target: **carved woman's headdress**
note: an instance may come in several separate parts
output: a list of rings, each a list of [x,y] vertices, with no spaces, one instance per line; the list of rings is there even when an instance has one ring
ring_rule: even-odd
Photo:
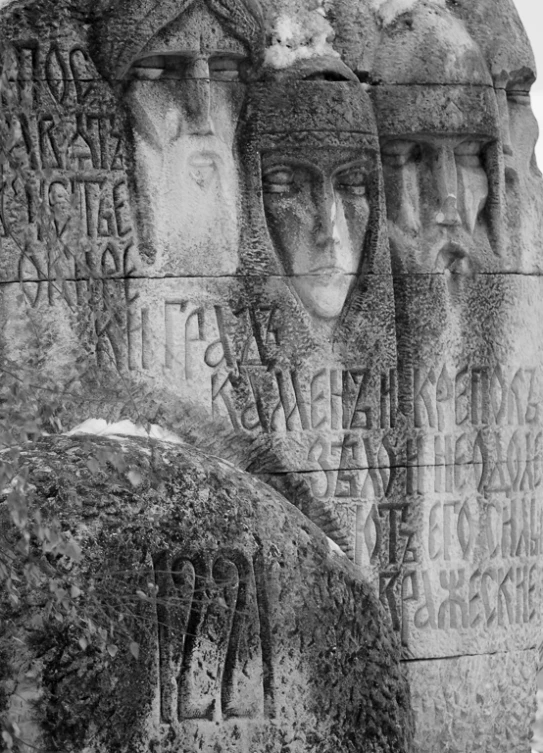
[[[382,333],[382,323],[375,322],[375,311],[382,310],[375,297],[390,298],[390,310],[393,310],[391,292],[377,291],[376,279],[390,279],[390,258],[387,239],[385,209],[377,130],[371,102],[368,93],[352,72],[340,61],[315,59],[283,71],[275,71],[248,88],[246,109],[239,135],[239,145],[244,174],[244,189],[245,219],[240,248],[241,271],[248,282],[249,294],[255,280],[285,279],[285,271],[274,247],[266,221],[262,190],[262,157],[271,151],[295,154],[300,148],[314,150],[314,161],[318,164],[319,154],[330,150],[344,151],[349,159],[363,162],[366,166],[369,213],[358,278],[338,322],[336,336],[346,342],[367,335],[368,347],[373,340],[370,329]],[[298,315],[300,327],[306,316],[301,310]]]
[[[273,81],[265,80],[251,87],[248,93],[248,101],[246,118],[251,137],[260,149],[291,145],[299,145],[321,147],[358,147],[363,143],[378,148],[377,129],[369,96],[353,73],[339,61],[334,60],[319,74],[315,61],[312,67],[303,64],[298,68],[305,76],[301,78],[295,75],[296,71],[280,72]]]
[[[244,247],[250,252],[250,259],[244,259],[244,249],[241,250],[242,265],[251,270],[251,274],[277,272],[277,262],[274,255],[267,254],[262,250],[270,247],[270,242],[262,237],[265,232],[262,221],[261,190],[260,155],[267,150],[294,149],[300,147],[322,149],[358,149],[374,163],[372,195],[370,201],[372,212],[367,242],[374,249],[366,255],[366,263],[377,259],[376,246],[387,244],[377,242],[377,236],[381,236],[385,213],[383,204],[378,135],[372,106],[369,96],[354,74],[339,60],[318,60],[304,61],[298,66],[266,76],[261,82],[251,85],[248,90],[245,114],[239,136],[239,143],[246,172],[247,194],[247,207],[252,218],[252,231],[257,233],[259,240]]]

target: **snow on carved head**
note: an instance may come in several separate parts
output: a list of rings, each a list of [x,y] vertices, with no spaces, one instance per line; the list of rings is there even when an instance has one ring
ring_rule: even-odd
[[[381,22],[385,26],[387,26],[395,21],[398,17],[414,8],[422,0],[371,0],[371,3]],[[425,0],[430,4],[445,8],[445,0]]]
[[[320,2],[318,7],[311,11],[301,10],[290,13],[282,13],[277,16],[271,34],[272,42],[266,52],[265,61],[268,66],[277,69],[287,68],[298,61],[321,56],[331,56],[339,58],[339,54],[334,50],[330,43],[334,36],[334,32],[330,24],[326,19],[326,13]]]

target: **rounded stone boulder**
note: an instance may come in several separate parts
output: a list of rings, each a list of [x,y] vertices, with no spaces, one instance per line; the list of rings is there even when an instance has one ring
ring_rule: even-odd
[[[399,648],[384,610],[351,562],[303,514],[266,485],[224,461],[186,446],[129,437],[82,436],[47,437],[19,451],[16,463],[20,478],[26,478],[25,505],[29,520],[37,521],[28,553],[20,553],[20,566],[41,562],[44,578],[23,581],[18,602],[2,605],[4,619],[0,626],[0,710],[18,725],[20,736],[45,749],[99,753],[150,751],[270,753],[341,752],[391,753],[407,750],[411,728],[406,684],[400,672]],[[74,557],[56,555],[51,530],[73,537]],[[0,501],[0,517],[13,519],[13,494]],[[16,543],[17,531],[13,522],[7,538]]]

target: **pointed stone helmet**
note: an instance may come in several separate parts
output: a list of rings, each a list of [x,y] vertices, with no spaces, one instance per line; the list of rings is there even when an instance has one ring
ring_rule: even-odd
[[[268,73],[261,82],[250,87],[248,93],[246,116],[248,132],[260,149],[291,145],[323,147],[358,147],[363,142],[378,147],[377,128],[369,96],[353,72],[338,59],[315,58],[308,61],[303,61],[287,70],[274,72],[273,80]]]
[[[263,15],[257,0],[176,0],[176,2],[164,2],[164,0],[99,0],[93,29],[94,47],[93,56],[100,71],[107,80],[121,80],[149,39],[188,10],[198,2],[202,2],[228,30],[232,35],[246,44],[252,63],[257,66],[263,55],[265,41]]]
[[[368,270],[372,270],[375,264],[385,273],[390,271],[387,247],[384,203],[377,128],[369,95],[352,71],[337,58],[313,58],[286,69],[266,72],[259,82],[248,87],[245,112],[239,134],[238,142],[245,174],[245,187],[250,241],[246,233],[241,245],[240,253],[242,265],[251,274],[278,274],[276,254],[272,252],[262,204],[261,153],[276,149],[294,150],[302,148],[359,150],[365,161],[371,165],[370,214],[364,257]]]

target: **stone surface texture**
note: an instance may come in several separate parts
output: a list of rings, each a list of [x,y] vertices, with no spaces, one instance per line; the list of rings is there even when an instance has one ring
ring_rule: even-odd
[[[264,526],[267,494],[299,508],[298,520],[317,525],[353,563],[339,569],[373,591],[383,608],[367,626],[360,601],[356,645],[375,638],[380,619],[392,647],[397,637],[410,697],[416,751],[529,751],[542,628],[543,500],[542,330],[543,314],[543,182],[533,154],[538,128],[529,103],[535,68],[532,51],[512,0],[186,0],[17,0],[0,11],[0,171],[0,343],[2,363],[29,378],[45,406],[52,386],[60,394],[65,425],[89,417],[161,423],[204,451],[230,461],[234,486],[249,484]],[[361,693],[373,693],[373,677],[351,666],[338,696],[323,702],[325,681],[296,625],[281,635],[300,662],[281,675],[286,699],[273,722],[244,722],[240,739],[203,686],[223,639],[202,638],[198,673],[175,658],[185,618],[177,613],[174,632],[164,634],[169,691],[160,700],[153,660],[134,707],[142,739],[193,750],[319,750],[320,741],[306,736],[320,699],[317,728],[324,750],[409,750],[410,724],[392,703],[390,720],[363,721]],[[226,532],[212,513],[195,536],[227,536],[215,545],[252,557],[269,543],[248,544],[243,526]],[[171,710],[193,682],[200,709],[223,729],[221,743],[208,722],[179,720]],[[265,672],[249,650],[244,692],[255,682],[257,715],[268,714],[258,675]],[[344,592],[326,618],[342,630],[358,596]],[[298,554],[287,557],[291,587],[304,601]],[[286,749],[273,729],[303,730],[304,740]],[[320,538],[310,526],[310,571],[316,573]],[[181,589],[196,567],[174,562]],[[382,680],[401,689],[395,657]],[[151,559],[165,549],[178,558],[165,537],[148,550]],[[327,562],[331,591],[318,597],[332,600],[337,568]],[[191,552],[193,534],[185,527],[179,550]],[[188,493],[174,504],[188,516],[192,499]],[[228,584],[237,559],[218,566]],[[157,509],[167,517],[174,502],[164,498]],[[338,738],[332,721],[345,701]],[[156,708],[170,707],[158,732]]]
[[[409,689],[398,662],[398,645],[382,605],[350,560],[301,512],[260,481],[218,459],[186,446],[135,438],[116,439],[87,436],[43,438],[33,449],[23,450],[19,460],[29,469],[30,507],[40,507],[45,524],[55,519],[75,536],[84,557],[66,576],[96,608],[87,611],[100,625],[100,610],[124,614],[127,631],[141,649],[136,662],[122,642],[113,656],[81,648],[77,632],[36,620],[43,612],[43,594],[35,594],[32,612],[1,604],[7,627],[1,635],[2,677],[15,677],[18,663],[34,658],[40,668],[31,679],[24,677],[5,699],[28,741],[43,750],[145,751],[249,750],[276,751],[336,750],[403,751],[410,737]],[[5,496],[0,508],[3,525],[8,525],[9,517]],[[153,596],[139,599],[136,589]],[[13,637],[20,639],[14,652]]]

